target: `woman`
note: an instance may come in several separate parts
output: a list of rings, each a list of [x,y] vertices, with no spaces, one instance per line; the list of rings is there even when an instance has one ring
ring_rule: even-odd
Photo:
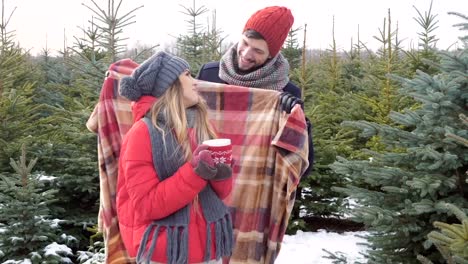
[[[138,263],[219,263],[222,257],[230,255],[233,245],[232,222],[227,208],[222,201],[232,190],[232,169],[225,164],[215,165],[206,145],[199,144],[207,139],[214,138],[215,134],[208,123],[206,105],[197,93],[194,80],[191,76],[188,63],[182,59],[164,52],[159,52],[139,66],[131,76],[122,78],[119,93],[134,102],[132,108],[135,122],[123,140],[119,163],[119,173],[117,187],[117,210],[120,230],[125,245],[131,257],[136,257]]]

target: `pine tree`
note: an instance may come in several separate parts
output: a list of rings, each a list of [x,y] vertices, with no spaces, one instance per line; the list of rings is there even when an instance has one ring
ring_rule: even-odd
[[[363,70],[365,74],[363,79],[356,79],[358,85],[363,91],[355,96],[360,100],[363,105],[369,109],[366,120],[379,123],[389,124],[391,121],[388,116],[391,111],[398,111],[412,104],[398,95],[396,83],[390,77],[391,74],[398,74],[406,77],[407,71],[403,66],[401,59],[401,42],[398,38],[398,25],[396,30],[392,29],[391,13],[389,8],[387,18],[384,18],[383,26],[379,31],[380,35],[373,37],[381,43],[381,46],[375,55],[369,57],[369,61],[365,66]]]
[[[353,140],[353,131],[349,129],[344,129],[339,125],[342,121],[352,118],[351,114],[356,112],[350,110],[353,104],[342,104],[349,101],[349,87],[344,86],[342,70],[343,61],[335,41],[334,30],[332,28],[332,43],[330,49],[322,55],[318,64],[308,63],[302,73],[299,69],[294,70],[292,76],[293,81],[305,89],[305,98],[304,103],[306,115],[310,118],[313,128],[315,159],[314,169],[310,174],[303,177],[298,188],[289,232],[299,229],[308,229],[305,222],[316,221],[314,217],[341,217],[345,203],[344,196],[331,189],[332,186],[344,186],[343,177],[330,170],[329,165],[334,162],[336,155],[349,156]]]
[[[2,0],[0,23],[0,95],[2,97],[17,85],[19,79],[23,79],[26,71],[22,66],[24,65],[25,57],[24,53],[22,53],[20,48],[15,44],[15,31],[10,31],[8,26],[16,9],[16,6],[10,14],[11,15],[5,16],[6,9],[4,0]]]
[[[351,45],[349,51],[345,52],[346,58],[343,64],[342,69],[342,76],[345,88],[349,86],[350,92],[358,92],[363,89],[356,80],[362,80],[364,77],[364,71],[363,69],[365,61],[363,57],[365,54],[363,51],[363,46],[360,40],[360,33],[359,26],[358,24],[357,37],[357,43],[353,43],[353,38],[351,38]]]
[[[455,25],[453,26],[459,27],[459,30],[468,30],[468,16],[457,12],[448,12],[448,14],[457,16],[460,18],[464,19],[466,21]],[[468,47],[468,35],[464,35],[464,36],[459,37],[460,40],[463,44],[465,48]]]
[[[55,83],[69,85],[71,84],[73,75],[71,70],[69,66],[65,61],[65,56],[56,56],[58,57],[51,56],[50,51],[45,47],[39,55],[35,60],[35,64],[36,63],[40,66],[43,78],[42,77],[40,81],[44,83]],[[47,94],[46,97],[54,96],[51,94]],[[48,91],[43,91],[46,93]]]
[[[93,3],[93,7],[83,3],[94,15],[89,22],[88,20],[89,25],[86,29],[82,27],[83,37],[74,37],[75,41],[73,46],[62,53],[66,62],[75,72],[75,78],[89,86],[99,90],[101,83],[109,65],[119,59],[119,55],[126,51],[124,42],[127,38],[120,37],[126,27],[132,24],[135,17],[134,13],[143,6],[137,7],[123,14],[120,13],[120,8],[123,0],[119,0],[117,4],[112,0],[108,0],[106,9],[102,7],[93,0],[89,0]]]
[[[433,231],[428,234],[429,243],[430,242],[435,245],[447,262],[448,263],[459,263],[464,264],[468,263],[468,217],[461,209],[451,204],[445,204],[446,208],[453,214],[457,217],[461,224],[456,223],[454,224],[449,224],[437,221],[432,224],[441,231]],[[418,259],[423,263],[432,263],[432,262],[419,254]]]
[[[216,27],[216,11],[213,12],[211,27],[209,25],[209,21],[206,28],[199,22],[202,15],[209,11],[204,5],[197,7],[196,0],[193,0],[192,7],[188,7],[182,6],[184,10],[182,13],[190,18],[186,20],[188,24],[187,34],[182,34],[178,36],[176,41],[178,53],[180,56],[187,60],[191,67],[192,73],[196,75],[202,65],[210,61],[219,60],[223,54],[222,43],[225,37],[222,36],[222,31]]]
[[[286,58],[290,66],[290,69],[293,70],[299,68],[301,60],[302,50],[303,49],[299,47],[299,42],[297,36],[298,31],[302,29],[303,28],[299,27],[294,29],[293,28],[288,32],[288,36],[281,51],[282,55]]]
[[[213,61],[219,61],[224,52],[222,48],[225,37],[222,30],[217,27],[217,23],[216,10],[213,10],[212,13],[211,27],[209,21],[208,22],[207,30],[203,34],[203,54],[201,59],[201,63]],[[193,71],[197,72],[198,70]]]
[[[60,84],[47,84],[47,92],[61,96],[56,98],[56,103],[50,117],[49,126],[54,129],[49,132],[47,138],[38,142],[37,146],[43,146],[40,148],[34,147],[35,155],[42,157],[36,166],[56,178],[50,182],[50,187],[58,190],[60,199],[50,207],[55,218],[65,220],[59,225],[66,234],[74,236],[78,241],[78,248],[85,248],[88,243],[86,227],[92,227],[96,222],[97,218],[99,194],[99,177],[96,163],[97,157],[96,136],[88,131],[85,124],[92,110],[93,104],[98,96],[96,91],[82,85],[75,85],[74,89]]]
[[[437,15],[432,14],[432,0],[429,9],[423,14],[414,6],[413,6],[419,16],[413,19],[417,22],[422,29],[422,31],[418,33],[419,37],[418,42],[418,49],[412,49],[409,51],[403,51],[407,57],[406,59],[410,65],[409,68],[410,72],[414,72],[419,69],[427,73],[432,75],[437,73],[436,68],[432,66],[432,61],[438,62],[436,50],[437,51],[436,45],[438,40],[434,32],[438,28],[438,24]]]
[[[15,46],[14,39],[15,35],[15,31],[10,31],[8,27],[8,26],[13,15],[16,9],[16,7],[13,9],[9,15],[5,16],[6,9],[5,4],[5,0],[2,0],[1,12],[0,31],[0,54],[3,54],[10,51]]]
[[[428,242],[434,244],[447,262],[449,264],[459,263],[466,264],[468,263],[468,218],[465,212],[461,209],[451,204],[446,204],[445,206],[449,212],[453,214],[457,217],[461,224],[456,223],[452,224],[437,221],[433,223],[434,226],[440,229],[440,231],[431,231],[428,235]],[[445,135],[459,144],[468,148],[468,137],[462,137],[449,132]],[[418,259],[424,264],[433,264],[430,260],[418,254]],[[464,126],[468,128],[468,118],[461,113],[460,119]],[[465,174],[468,174],[467,170]]]
[[[311,114],[310,110],[313,108],[312,99],[313,101],[312,84],[313,72],[311,64],[306,64],[305,61],[304,51],[306,38],[305,39],[307,25],[304,26],[304,40],[303,49],[301,49],[302,63],[301,67],[291,68],[290,73],[290,78],[292,82],[299,86],[302,92],[302,99],[304,102],[304,112],[309,118]],[[303,194],[305,190],[310,190],[309,175],[303,175],[303,176],[296,190],[295,201],[291,215],[291,220],[288,222],[287,233],[293,233],[298,230],[306,230],[305,221],[302,212],[309,209],[307,205],[311,199]],[[290,32],[287,47],[290,47],[289,52],[284,50],[281,52],[285,52],[285,56],[288,60],[293,60],[293,58],[287,58],[297,55],[293,50],[298,46],[296,35]]]
[[[209,10],[203,5],[197,8],[195,0],[193,0],[193,4],[191,8],[185,7],[182,8],[186,9],[181,13],[190,17],[187,21],[188,23],[188,35],[180,35],[177,39],[177,47],[180,53],[180,55],[188,61],[194,73],[197,73],[202,64],[206,62],[200,60],[203,54],[203,34],[204,30],[198,19],[205,13]]]
[[[0,26],[0,118],[0,172],[11,171],[9,164],[9,158],[20,153],[21,145],[26,142],[31,142],[33,134],[37,139],[44,135],[44,129],[47,125],[47,121],[42,123],[40,113],[44,107],[34,101],[35,90],[34,79],[38,77],[37,71],[34,68],[28,61],[28,57],[15,42],[14,33],[7,28],[13,11],[9,17],[3,17],[6,8],[2,0],[2,14]]]
[[[98,196],[98,182],[97,169],[95,165],[96,156],[95,137],[89,133],[84,125],[92,109],[86,109],[82,102],[92,105],[98,96],[96,90],[72,89],[62,84],[45,84],[43,79],[29,66],[28,57],[14,46],[2,54],[5,59],[0,61],[0,81],[6,78],[3,95],[0,99],[0,117],[1,121],[0,138],[0,172],[10,173],[11,169],[8,165],[8,158],[17,154],[22,144],[27,144],[34,155],[41,157],[35,167],[47,174],[55,176],[58,180],[54,180],[44,183],[48,189],[54,189],[61,190],[60,195],[63,199],[50,205],[51,212],[56,218],[65,220],[63,224],[64,230],[69,230],[71,226],[79,231],[69,232],[78,237],[83,233],[82,229],[83,223],[94,224],[97,212],[96,203]],[[33,83],[30,81],[28,75],[37,80]],[[64,208],[71,210],[64,215]],[[63,108],[71,107],[69,113]],[[81,203],[79,207],[74,202]]]
[[[45,189],[43,183],[40,178],[43,175],[39,174],[31,175],[32,169],[36,163],[37,159],[27,161],[25,148],[23,145],[22,154],[18,161],[11,159],[10,164],[15,173],[9,174],[6,173],[0,174],[0,203],[1,207],[0,214],[0,227],[2,224],[3,232],[0,232],[0,246],[3,257],[0,256],[0,260],[14,259],[19,260],[29,258],[34,263],[41,263],[44,258],[44,254],[43,249],[50,243],[57,240],[57,232],[52,226],[48,205],[55,201],[54,195],[57,191]]]
[[[89,242],[88,237],[93,234],[86,228],[95,225],[97,221],[99,198],[99,177],[97,161],[96,135],[88,131],[85,125],[99,97],[99,91],[110,63],[115,61],[123,51],[123,40],[121,36],[125,27],[131,24],[132,15],[138,8],[126,12],[120,8],[122,1],[116,1],[108,0],[106,8],[100,8],[94,0],[95,9],[85,5],[89,9],[97,16],[90,20],[89,27],[83,30],[83,37],[75,38],[74,47],[64,50],[61,58],[57,58],[57,64],[65,63],[71,77],[70,82],[39,82],[40,92],[36,98],[48,106],[47,116],[49,120],[48,125],[52,129],[48,131],[47,138],[39,141],[33,148],[35,154],[41,158],[37,165],[40,170],[54,176],[55,180],[51,181],[49,187],[57,189],[60,199],[51,206],[51,212],[54,217],[63,220],[60,224],[60,228],[68,235],[72,236],[78,241],[69,246],[74,249],[82,250],[87,248]]]
[[[96,47],[102,47],[104,50],[108,64],[114,62],[118,59],[118,55],[126,50],[126,46],[122,43],[129,38],[122,38],[120,37],[123,32],[123,29],[129,25],[135,23],[135,21],[131,20],[135,18],[134,12],[143,7],[141,6],[135,8],[122,15],[119,12],[123,0],[119,0],[117,5],[114,0],[108,0],[107,7],[106,9],[99,6],[94,0],[89,0],[93,3],[94,8],[87,6],[89,5],[83,4],[96,15],[97,22],[91,21],[91,28],[87,31],[93,34],[88,36],[90,41],[87,46],[91,48],[92,51],[96,51]],[[90,58],[95,60],[97,58]]]
[[[74,37],[75,40],[72,47],[68,47],[63,53],[63,57],[66,64],[72,71],[74,82],[98,89],[95,87],[100,87],[100,84],[109,64],[111,63],[110,59],[106,57],[106,53],[103,49],[99,42],[102,37],[101,33],[97,29],[94,18],[89,21],[89,25],[86,29],[82,29],[83,37]]]
[[[395,126],[365,121],[345,122],[345,125],[358,128],[362,131],[361,135],[367,138],[378,135],[386,148],[381,152],[369,151],[370,160],[348,160],[340,157],[332,166],[335,172],[351,182],[350,186],[336,189],[346,194],[357,201],[359,205],[350,212],[354,220],[365,224],[369,233],[366,237],[370,246],[368,257],[369,263],[417,263],[416,256],[420,254],[426,256],[433,261],[442,261],[442,257],[438,252],[423,246],[427,234],[432,231],[431,224],[435,221],[451,223],[445,213],[444,203],[451,203],[461,208],[468,208],[468,190],[466,180],[468,165],[468,158],[465,147],[455,143],[445,135],[449,133],[461,137],[466,137],[467,129],[457,120],[460,114],[467,115],[466,103],[468,91],[468,80],[466,72],[468,65],[468,49],[451,52],[441,52],[442,59],[438,69],[440,74],[432,76],[420,71],[411,79],[393,76],[392,78],[402,84],[401,95],[410,96],[420,103],[418,107],[408,108],[400,112],[391,112],[389,117]],[[365,183],[370,187],[364,188],[355,185],[356,181]]]

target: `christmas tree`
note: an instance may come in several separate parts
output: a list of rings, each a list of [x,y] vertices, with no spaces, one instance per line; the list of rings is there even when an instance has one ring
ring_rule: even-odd
[[[371,249],[367,252],[369,263],[419,263],[416,256],[420,254],[435,262],[442,262],[443,258],[438,251],[426,243],[428,233],[433,231],[432,223],[438,221],[450,224],[455,221],[447,213],[445,203],[450,203],[460,208],[468,208],[468,188],[466,180],[468,164],[468,153],[465,146],[456,143],[452,135],[466,138],[468,131],[459,118],[460,114],[467,115],[468,85],[468,48],[451,52],[442,52],[440,64],[436,64],[439,74],[432,76],[419,70],[412,79],[393,76],[402,84],[401,94],[414,98],[419,104],[399,112],[391,112],[389,116],[396,125],[379,124],[366,121],[344,122],[345,125],[360,129],[363,137],[379,136],[386,149],[381,152],[368,151],[369,160],[347,160],[340,157],[332,166],[333,170],[353,182],[364,182],[368,187],[350,185],[339,190],[357,201],[358,205],[350,212],[354,220],[365,224],[369,233],[366,237]]]
[[[53,241],[57,241],[57,235],[52,222],[49,218],[49,210],[48,205],[54,201],[54,194],[56,191],[43,189],[43,185],[39,174],[31,175],[32,169],[36,163],[37,159],[34,159],[27,162],[25,149],[23,146],[21,158],[17,161],[11,159],[10,165],[14,168],[15,173],[8,174],[4,173],[0,175],[0,226],[3,230],[0,234],[0,260],[14,259],[18,260],[29,259],[34,263],[41,263],[45,256],[44,248]]]

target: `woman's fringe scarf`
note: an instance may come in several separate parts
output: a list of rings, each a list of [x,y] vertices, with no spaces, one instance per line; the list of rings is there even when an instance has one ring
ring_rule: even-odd
[[[154,221],[147,227],[141,241],[137,256],[137,263],[150,263],[156,246],[156,241],[162,227],[167,233],[167,259],[169,264],[182,263],[188,263],[188,227],[190,211],[190,204],[166,218]],[[233,242],[232,220],[228,209],[208,184],[198,195],[203,214],[207,223],[206,234],[207,232],[207,241],[205,247],[205,254],[204,261],[206,262],[212,259],[211,245],[212,231],[210,227],[214,224],[216,256],[215,257],[217,261],[223,256],[230,256],[232,252]],[[164,118],[161,114],[157,119],[158,123],[164,130],[165,148],[163,148],[163,134],[159,130],[155,128],[151,121],[151,117],[148,115],[143,119],[149,129],[151,141],[153,157],[153,163],[158,176],[159,180],[162,181],[170,177],[186,162],[181,151],[181,147],[174,137],[170,129],[164,126]],[[189,126],[193,126],[195,115],[195,111],[189,108],[187,111],[187,118]],[[151,236],[152,238],[149,247],[147,247],[148,241]]]

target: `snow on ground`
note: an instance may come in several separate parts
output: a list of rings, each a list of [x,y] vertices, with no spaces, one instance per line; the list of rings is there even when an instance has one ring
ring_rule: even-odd
[[[299,231],[294,235],[285,235],[280,252],[274,264],[333,264],[332,259],[322,258],[329,255],[322,248],[335,254],[346,256],[346,263],[355,263],[355,261],[366,262],[359,252],[365,252],[366,247],[357,243],[365,243],[364,239],[357,237],[360,235],[365,235],[367,232],[346,232],[341,234],[320,230],[317,232],[307,232]],[[66,247],[53,243],[47,248],[48,254],[64,255],[64,251],[67,255],[71,254]],[[16,261],[10,260],[2,264],[31,264],[30,260],[26,259],[22,261]],[[101,254],[97,254],[86,263],[97,263],[92,261],[105,257]],[[64,257],[62,263],[70,263],[69,259]],[[91,256],[85,256],[87,260]]]
[[[274,264],[327,264],[332,263],[332,259],[321,258],[329,254],[321,249],[325,249],[333,253],[340,252],[344,254],[347,258],[347,263],[353,263],[356,261],[366,262],[364,258],[359,252],[365,252],[366,246],[362,245],[358,245],[358,243],[366,243],[365,239],[356,236],[363,235],[367,232],[346,232],[342,234],[327,232],[324,230],[320,230],[317,232],[305,232],[299,231],[294,235],[285,235],[280,252]]]

